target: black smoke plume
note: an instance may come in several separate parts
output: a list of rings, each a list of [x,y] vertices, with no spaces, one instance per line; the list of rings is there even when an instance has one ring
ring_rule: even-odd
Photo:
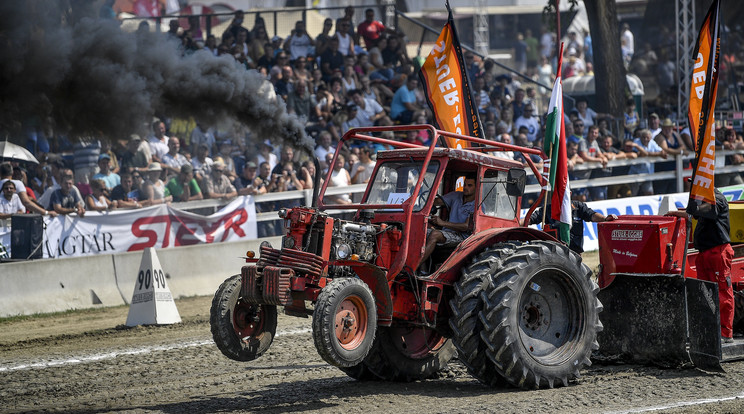
[[[185,117],[191,116],[207,125],[229,122],[238,122],[248,127],[259,140],[267,139],[290,143],[298,147],[312,147],[298,118],[287,114],[285,105],[259,73],[246,70],[229,55],[215,57],[205,50],[184,56],[178,47],[178,40],[169,38],[166,34],[141,31],[132,34],[121,30],[117,22],[95,18],[100,2],[80,0],[55,1],[0,1],[0,119],[0,134],[18,134],[22,123],[51,120],[57,130],[76,136],[88,135],[119,139],[136,132],[156,114]]]

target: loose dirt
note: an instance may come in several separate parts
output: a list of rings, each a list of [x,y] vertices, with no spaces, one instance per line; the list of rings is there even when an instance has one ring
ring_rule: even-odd
[[[459,413],[484,412],[529,413],[559,412],[574,413],[623,412],[744,413],[744,362],[725,363],[726,374],[708,374],[695,369],[668,369],[631,365],[595,365],[584,371],[581,378],[569,387],[534,391],[525,391],[509,388],[491,389],[475,381],[456,360],[435,379],[411,383],[358,382],[322,361],[315,350],[310,331],[311,320],[280,315],[277,337],[268,352],[254,362],[240,363],[225,358],[212,342],[208,319],[211,297],[193,297],[175,301],[184,323],[175,325],[127,328],[123,326],[128,311],[126,307],[105,308],[0,321],[0,412],[65,412],[88,413],[126,412],[184,413],[207,412],[235,413],[244,412],[322,412]]]

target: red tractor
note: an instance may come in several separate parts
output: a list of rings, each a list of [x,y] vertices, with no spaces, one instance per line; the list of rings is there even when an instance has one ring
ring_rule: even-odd
[[[605,329],[599,336],[601,357],[672,366],[691,364],[706,370],[722,371],[720,362],[744,358],[744,340],[737,338],[733,343],[721,344],[718,287],[715,283],[698,280],[695,263],[698,253],[691,245],[691,232],[686,219],[668,216],[621,216],[618,220],[598,224],[600,260],[599,284],[602,289],[599,296],[604,306],[602,321]],[[731,238],[734,251],[731,279],[735,294],[734,333],[744,334],[744,236],[742,232],[744,221],[744,204],[734,202],[730,204]]]
[[[486,385],[507,384],[524,388],[566,386],[590,360],[591,352],[597,349],[596,335],[602,328],[598,315],[602,308],[597,298],[598,288],[580,257],[547,233],[520,225],[519,212],[527,175],[522,163],[493,155],[501,151],[522,152],[539,183],[544,181],[529,155],[545,156],[540,151],[436,130],[430,126],[402,126],[353,129],[344,135],[338,147],[351,140],[388,145],[392,150],[378,152],[374,172],[360,203],[328,204],[326,192],[338,156],[334,157],[314,206],[280,210],[286,232],[280,247],[262,246],[254,265],[243,266],[241,273],[226,280],[216,293],[211,310],[212,333],[217,346],[230,359],[249,362],[264,353],[271,344],[277,326],[277,307],[281,305],[287,315],[311,317],[314,343],[321,357],[353,378],[404,381],[430,378],[446,367],[456,351],[469,372]],[[430,217],[449,213],[433,208],[436,196],[456,189],[458,180],[467,174],[476,176],[475,204],[470,236],[457,245],[438,247],[427,262],[421,263]],[[430,147],[373,137],[383,131],[407,132],[411,130],[427,132],[432,139]],[[446,137],[470,142],[471,148],[459,149],[436,145]],[[334,210],[353,210],[354,219],[346,220],[328,214]]]

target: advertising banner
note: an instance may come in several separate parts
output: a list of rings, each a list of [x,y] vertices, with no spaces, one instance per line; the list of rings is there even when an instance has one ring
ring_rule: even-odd
[[[134,210],[115,210],[103,213],[95,212],[88,212],[81,218],[75,215],[45,218],[44,239],[42,249],[44,258],[70,257],[100,254],[113,254],[122,252],[142,250],[151,246],[156,249],[198,244],[257,239],[256,213],[253,197],[238,197],[215,214],[208,216],[204,216],[179,210],[166,205],[160,205]],[[9,249],[10,245],[10,227],[0,230],[0,242]]]

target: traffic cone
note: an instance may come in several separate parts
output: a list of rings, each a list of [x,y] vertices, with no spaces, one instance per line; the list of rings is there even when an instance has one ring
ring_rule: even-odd
[[[660,206],[658,211],[658,215],[664,215],[669,212],[672,211],[676,211],[677,209],[674,203],[669,196],[664,196],[661,201]]]
[[[134,290],[126,323],[127,326],[146,325],[160,325],[180,323],[181,319],[166,280],[165,274],[162,269],[154,248],[146,248],[143,254],[138,274],[135,283]]]

